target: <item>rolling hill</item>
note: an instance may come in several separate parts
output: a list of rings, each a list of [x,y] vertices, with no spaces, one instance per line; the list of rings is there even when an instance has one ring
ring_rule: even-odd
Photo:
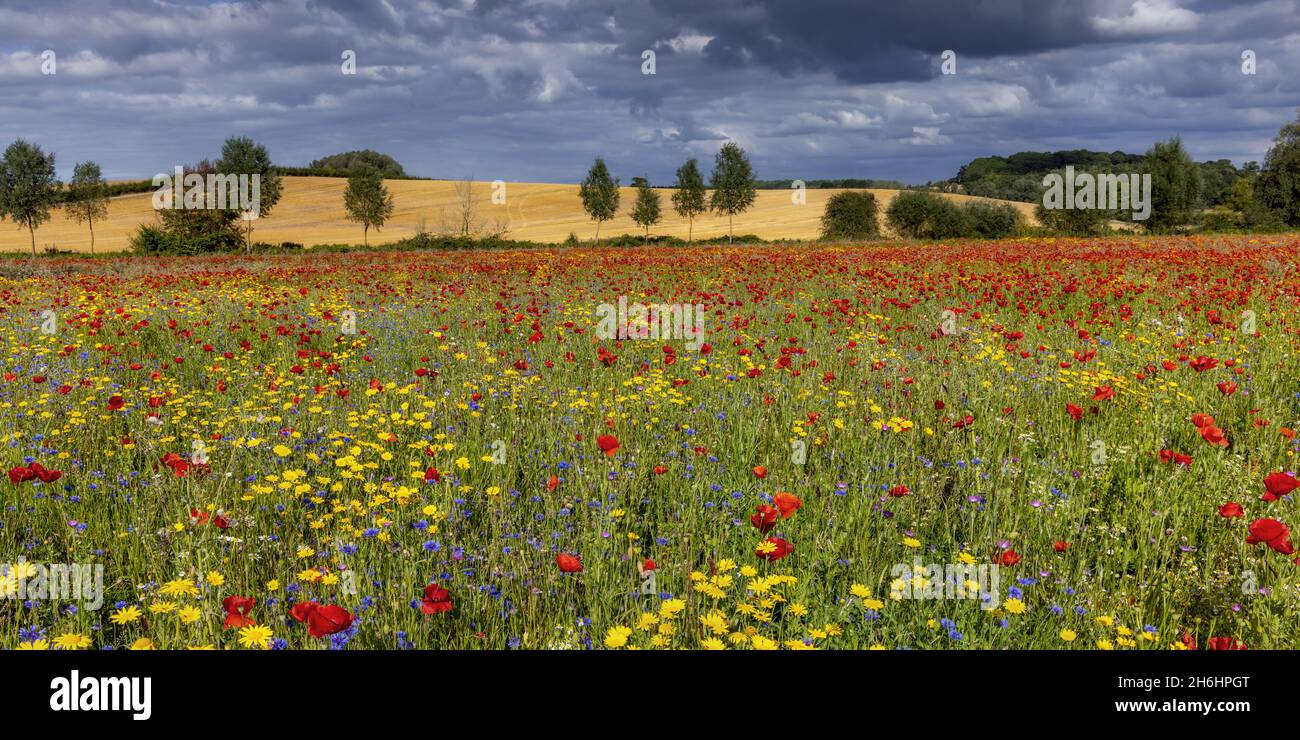
[[[487,224],[504,223],[508,238],[561,243],[571,232],[584,241],[593,237],[595,226],[582,211],[576,184],[507,183],[505,205],[491,204],[491,183],[474,183],[474,193],[479,197],[478,220]],[[320,177],[284,177],[284,194],[271,215],[255,222],[253,239],[273,243],[294,242],[309,246],[336,243],[362,243],[362,227],[346,220],[342,205],[346,179]],[[840,189],[808,189],[805,205],[792,204],[790,190],[759,190],[754,208],[735,219],[735,234],[753,234],[766,239],[811,239],[818,235],[825,202]],[[422,222],[427,231],[438,233],[443,222],[452,223],[457,202],[453,181],[389,180],[385,182],[395,200],[395,213],[381,231],[370,233],[371,244],[392,242],[414,235]],[[139,224],[155,221],[150,192],[112,198],[107,221],[95,225],[96,251],[129,251],[129,238]],[[84,252],[91,248],[87,227],[69,219],[60,207],[36,233],[36,248]],[[623,188],[619,216],[601,225],[601,236],[643,233],[628,216],[636,194],[632,188]],[[0,252],[26,252],[31,248],[27,231],[7,221],[0,223]],[[686,238],[688,225],[671,211],[670,190],[661,190],[664,219],[651,233]],[[727,219],[709,214],[695,221],[694,237],[703,238],[727,235]],[[899,190],[873,190],[883,212]],[[1011,203],[1033,223],[1033,204]],[[978,199],[971,196],[944,195],[959,201]]]

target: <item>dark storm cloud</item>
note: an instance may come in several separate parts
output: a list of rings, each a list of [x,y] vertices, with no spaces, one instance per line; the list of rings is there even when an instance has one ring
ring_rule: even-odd
[[[0,139],[30,138],[55,151],[64,176],[76,160],[94,158],[114,177],[146,177],[216,153],[225,136],[244,133],[266,143],[278,161],[296,165],[335,151],[368,147],[391,153],[415,173],[441,177],[573,181],[599,152],[624,180],[637,173],[665,183],[686,156],[708,162],[722,142],[732,138],[749,150],[763,178],[877,177],[916,182],[946,177],[974,156],[1059,148],[1143,151],[1155,140],[1181,134],[1197,158],[1258,159],[1300,100],[1298,0],[1175,0],[835,2],[831,0],[301,0],[177,3],[154,0],[19,0],[0,5]],[[957,75],[940,75],[939,54],[949,48],[957,53]],[[41,75],[41,51],[56,50],[58,74]],[[356,52],[357,75],[343,75],[343,50]],[[1242,75],[1241,54],[1254,52],[1258,74]],[[655,54],[656,75],[642,75],[643,52]]]

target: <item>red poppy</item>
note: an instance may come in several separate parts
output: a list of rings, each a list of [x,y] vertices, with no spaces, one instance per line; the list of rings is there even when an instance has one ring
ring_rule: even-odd
[[[1075,404],[1067,403],[1066,406],[1066,410],[1070,417],[1075,421],[1080,421],[1083,415],[1083,409]]]
[[[1213,425],[1215,424],[1215,419],[1208,414],[1198,412],[1192,415],[1191,421],[1198,429]]]
[[[451,611],[454,607],[449,591],[437,584],[428,584],[424,590],[424,596],[421,603],[421,611],[426,614],[437,614]]]
[[[225,618],[223,624],[224,629],[239,628],[256,624],[256,621],[248,616],[257,601],[253,597],[231,595],[222,600],[222,607]]]
[[[192,526],[202,526],[210,521],[210,514],[205,511],[201,511],[197,509],[191,508],[190,513],[190,518]]]
[[[425,481],[428,482],[438,483],[441,479],[441,472],[435,467],[431,466],[426,469],[424,476]]]
[[[1013,549],[1007,549],[1001,553],[996,559],[997,564],[1008,567],[1016,565],[1021,560],[1021,556]]]
[[[293,606],[290,611],[291,616],[296,620],[302,623],[306,623],[311,613],[321,607],[316,601],[298,602]]]
[[[558,553],[555,558],[556,563],[562,573],[577,573],[583,570],[582,562],[579,556],[567,553]]]
[[[1249,528],[1250,534],[1245,543],[1253,545],[1263,543],[1275,551],[1285,555],[1291,555],[1294,551],[1290,538],[1290,533],[1288,527],[1280,521],[1269,518],[1260,518],[1251,523]]]
[[[114,395],[107,401],[107,407],[109,411],[117,411],[123,408],[125,404],[123,397]]]
[[[763,466],[756,466],[751,470],[756,478],[763,479],[767,476],[767,469]]]
[[[1200,433],[1204,440],[1210,444],[1226,448],[1229,443],[1223,430],[1216,426],[1211,425],[1200,428]]]
[[[1226,518],[1231,518],[1244,517],[1244,511],[1241,505],[1232,501],[1230,501],[1218,507],[1218,511],[1221,517]]]
[[[1115,392],[1112,386],[1100,386],[1095,388],[1093,400],[1097,401],[1102,400],[1109,400],[1115,398]]]
[[[910,489],[905,485],[900,485],[892,486],[886,493],[891,497],[900,498],[910,494]]]
[[[1214,651],[1230,651],[1247,650],[1246,645],[1234,638],[1228,637],[1210,637],[1207,643],[1207,649]]]
[[[621,446],[619,441],[614,435],[600,435],[597,439],[597,445],[606,455],[612,457],[616,450]]]
[[[769,538],[760,543],[760,549],[756,549],[755,555],[770,562],[775,562],[787,556],[793,552],[793,545],[787,541],[781,538]],[[764,544],[770,544],[773,548],[768,552],[763,552],[762,548]]]
[[[548,479],[546,485],[547,491],[555,491],[559,484],[559,478],[555,475],[551,475]]]
[[[646,559],[642,565],[642,571],[652,571],[656,570],[656,562],[652,559]]]
[[[1230,381],[1221,381],[1216,385],[1223,396],[1231,396],[1237,389],[1237,385]]]
[[[1300,480],[1285,472],[1276,472],[1268,475],[1265,479],[1266,492],[1262,497],[1263,501],[1270,502],[1288,494],[1300,486]]]
[[[309,635],[318,638],[344,631],[352,625],[354,618],[352,614],[342,607],[335,605],[326,605],[313,608],[307,616]]]
[[[773,500],[781,514],[782,519],[788,518],[796,511],[802,507],[803,501],[789,492],[780,492],[774,495]]]
[[[1067,541],[1055,541],[1053,544],[1053,548],[1055,552],[1060,553],[1064,553],[1070,547],[1070,543]]]
[[[750,517],[750,521],[753,526],[761,532],[765,534],[773,529],[777,520],[779,512],[774,508],[765,504],[761,504],[756,507],[756,513]]]

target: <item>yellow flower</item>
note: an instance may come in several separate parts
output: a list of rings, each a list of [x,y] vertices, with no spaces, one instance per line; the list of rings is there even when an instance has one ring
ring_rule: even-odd
[[[867,587],[861,584],[856,583],[851,586],[850,591],[851,594],[859,598],[865,598],[869,596],[871,592]]]
[[[725,650],[726,648],[724,643],[716,637],[709,637],[701,642],[701,647],[705,650]]]
[[[271,639],[273,634],[271,629],[264,625],[257,625],[256,624],[243,627],[239,631],[239,644],[244,647],[255,647],[263,649],[267,648]]]
[[[191,624],[199,620],[202,616],[201,610],[193,606],[187,606],[180,609],[177,614],[183,624]]]
[[[166,596],[197,596],[199,591],[195,583],[187,579],[177,579],[163,584],[158,592]]]
[[[916,548],[921,546],[921,542],[913,537],[908,537],[903,540],[902,544],[910,548]]]
[[[47,650],[49,647],[49,642],[42,639],[33,641],[19,642],[17,650]]]
[[[1008,612],[1016,615],[1025,613],[1026,607],[1023,601],[1017,598],[1009,598],[1005,603],[1005,607]]]
[[[219,587],[225,583],[225,578],[219,571],[212,571],[207,574],[206,579],[209,584],[215,587]]]
[[[152,614],[160,614],[171,613],[177,608],[177,604],[175,602],[167,601],[158,601],[150,604],[149,609]]]
[[[632,633],[631,629],[622,625],[609,627],[604,638],[604,643],[607,647],[616,649],[627,645],[628,639]]]
[[[869,610],[878,610],[883,608],[883,602],[878,599],[872,598],[868,598],[863,601],[863,606]]]
[[[91,639],[88,635],[76,633],[65,633],[53,639],[53,643],[57,648],[67,650],[82,649],[90,647],[92,643]]]
[[[1064,629],[1060,631],[1059,635],[1061,639],[1067,642],[1071,642],[1076,639],[1077,635],[1074,631],[1068,629]]]
[[[118,610],[110,615],[110,621],[115,624],[122,625],[134,622],[142,616],[141,610],[136,606],[132,605]]]
[[[280,587],[279,581],[275,579],[266,582],[265,587],[267,591],[278,591]]]
[[[750,642],[753,648],[757,650],[778,650],[778,644],[773,640],[761,635],[756,634],[751,637]]]
[[[136,640],[130,645],[129,649],[134,650],[155,650],[155,643],[150,639],[146,637],[141,637]]]

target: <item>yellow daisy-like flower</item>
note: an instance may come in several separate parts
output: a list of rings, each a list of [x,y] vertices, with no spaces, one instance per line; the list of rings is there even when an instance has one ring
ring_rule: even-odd
[[[278,591],[280,587],[280,583],[277,579],[273,579],[265,583],[266,590],[271,592]]]
[[[1097,648],[1104,651],[1110,651],[1114,649],[1114,646],[1111,641],[1106,639],[1101,639],[1096,644]]]
[[[48,641],[43,639],[39,639],[34,641],[30,641],[20,642],[17,647],[18,650],[48,650],[50,645]]]
[[[67,650],[82,649],[90,647],[92,643],[91,639],[88,635],[77,633],[65,633],[54,638],[53,643],[57,648]]]
[[[1006,611],[1016,615],[1023,614],[1027,609],[1023,601],[1017,598],[1009,598],[1004,604]]]
[[[800,603],[791,603],[789,606],[789,611],[796,616],[803,617],[807,615],[808,613],[807,607]]]
[[[884,607],[883,602],[878,599],[872,598],[868,598],[863,601],[864,608],[871,610],[878,610]]]
[[[701,647],[705,650],[725,650],[726,648],[725,644],[721,640],[716,637],[711,637],[701,641]]]
[[[203,651],[208,650],[216,650],[215,646],[211,644],[205,644],[207,645],[195,646],[190,646],[185,649],[189,650]]]
[[[1060,631],[1059,636],[1063,641],[1070,642],[1074,641],[1077,637],[1077,633],[1068,629],[1064,629]]]
[[[209,584],[215,587],[219,587],[225,583],[225,579],[224,575],[217,571],[211,571],[206,575],[206,579]]]
[[[755,634],[750,640],[750,645],[757,650],[778,650],[779,646],[776,642],[762,635]]]
[[[921,542],[913,537],[908,537],[903,540],[902,544],[907,547],[912,548],[917,548],[921,546]]]
[[[199,595],[199,590],[195,583],[187,579],[178,579],[164,583],[160,588],[158,592],[165,596],[186,596],[193,597]]]
[[[132,650],[154,650],[156,646],[152,640],[146,637],[141,637],[134,641],[128,648]]]
[[[626,646],[629,638],[632,633],[632,629],[622,625],[609,627],[604,638],[604,643],[606,647],[615,649]]]
[[[202,616],[202,611],[194,606],[186,606],[177,611],[177,615],[184,624],[191,624],[199,620]]]
[[[175,602],[167,601],[158,601],[150,604],[149,607],[150,612],[154,614],[160,614],[171,613],[177,608],[177,604]]]
[[[239,644],[244,647],[254,647],[266,650],[273,635],[272,631],[268,626],[255,624],[243,627],[239,631]]]
[[[135,604],[118,610],[110,615],[110,620],[113,624],[120,625],[128,624],[137,621],[142,615],[141,611]]]
[[[856,583],[850,587],[850,592],[853,596],[864,599],[871,595],[871,591],[864,585]]]

